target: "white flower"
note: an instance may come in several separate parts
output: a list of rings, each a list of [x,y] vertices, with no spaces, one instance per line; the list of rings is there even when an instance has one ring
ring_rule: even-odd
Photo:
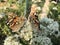
[[[53,1],[51,3],[57,4],[57,2]]]
[[[15,38],[14,36],[11,36],[7,37],[4,41],[4,45],[23,45],[19,42],[18,38]]]
[[[41,10],[41,7],[37,7],[37,10]]]
[[[59,26],[58,22],[53,20],[54,19],[47,18],[45,18],[41,20],[40,29],[41,27],[41,35],[43,35],[47,36],[48,34],[53,35],[55,35],[57,38],[57,36],[59,32]],[[46,24],[47,24],[47,25],[46,26]],[[56,33],[57,33],[57,34],[56,35]]]
[[[57,7],[53,7],[53,10],[58,10]]]
[[[52,44],[51,40],[47,37],[43,36],[39,36],[34,38],[33,38],[30,43],[30,45],[52,45]]]
[[[17,38],[20,36],[16,34],[13,36]]]
[[[24,40],[29,41],[32,37],[32,32],[29,30],[25,31],[27,30],[21,30],[25,32],[21,33],[23,32],[20,33],[20,37],[26,39]]]

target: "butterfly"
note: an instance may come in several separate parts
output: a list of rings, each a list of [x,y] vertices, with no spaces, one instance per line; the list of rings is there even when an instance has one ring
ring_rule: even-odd
[[[11,14],[10,12],[10,16],[9,14],[7,21],[7,25],[8,25],[11,30],[12,28],[12,32],[16,32],[20,30],[23,26],[26,21],[26,18],[24,16],[20,16],[20,17],[16,15],[11,15],[14,13]]]
[[[31,11],[29,17],[31,23],[34,24],[35,29],[37,27],[39,31],[40,29],[40,23],[38,19],[37,10],[37,5],[33,4],[31,7]]]

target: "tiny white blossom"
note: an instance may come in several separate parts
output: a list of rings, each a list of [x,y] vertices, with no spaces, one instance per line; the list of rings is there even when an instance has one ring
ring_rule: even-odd
[[[58,10],[57,7],[53,7],[53,10]]]
[[[51,3],[57,4],[57,2],[53,1]]]
[[[16,34],[13,36],[18,38],[20,36]]]
[[[4,45],[23,45],[19,42],[18,38],[15,38],[14,36],[11,36],[7,37],[4,41]]]
[[[41,10],[41,7],[37,7],[37,10]]]

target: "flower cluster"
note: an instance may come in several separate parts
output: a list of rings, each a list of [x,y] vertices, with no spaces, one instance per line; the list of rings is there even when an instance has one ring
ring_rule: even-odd
[[[19,34],[21,38],[22,38],[27,41],[29,41],[32,37],[32,29],[30,24],[27,20],[26,25],[25,24],[22,30],[21,30]]]
[[[59,26],[58,22],[53,20],[54,19],[46,18],[45,18],[41,20],[41,26],[40,24],[41,32],[44,32],[42,34],[47,36],[48,34],[51,35],[59,36],[59,32],[60,34],[59,30]]]
[[[33,38],[30,43],[30,45],[52,45],[52,44],[51,40],[47,37],[43,36],[39,36],[34,38]]]
[[[18,37],[13,36],[9,36],[9,38],[8,36],[4,42],[4,45],[22,45],[19,41]]]

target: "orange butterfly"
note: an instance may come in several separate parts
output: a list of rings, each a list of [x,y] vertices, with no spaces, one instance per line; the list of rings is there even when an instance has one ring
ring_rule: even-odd
[[[31,7],[31,11],[29,16],[30,22],[32,22],[36,28],[37,27],[40,31],[40,23],[38,19],[38,16],[36,12],[37,12],[37,5],[35,4],[34,3]]]
[[[10,15],[12,17],[8,18],[7,22],[7,26],[8,25],[10,29],[12,29],[13,32],[19,31],[21,28],[21,26],[22,28],[25,22],[26,22],[26,18],[22,16],[18,17],[20,16],[14,16],[14,17]]]

